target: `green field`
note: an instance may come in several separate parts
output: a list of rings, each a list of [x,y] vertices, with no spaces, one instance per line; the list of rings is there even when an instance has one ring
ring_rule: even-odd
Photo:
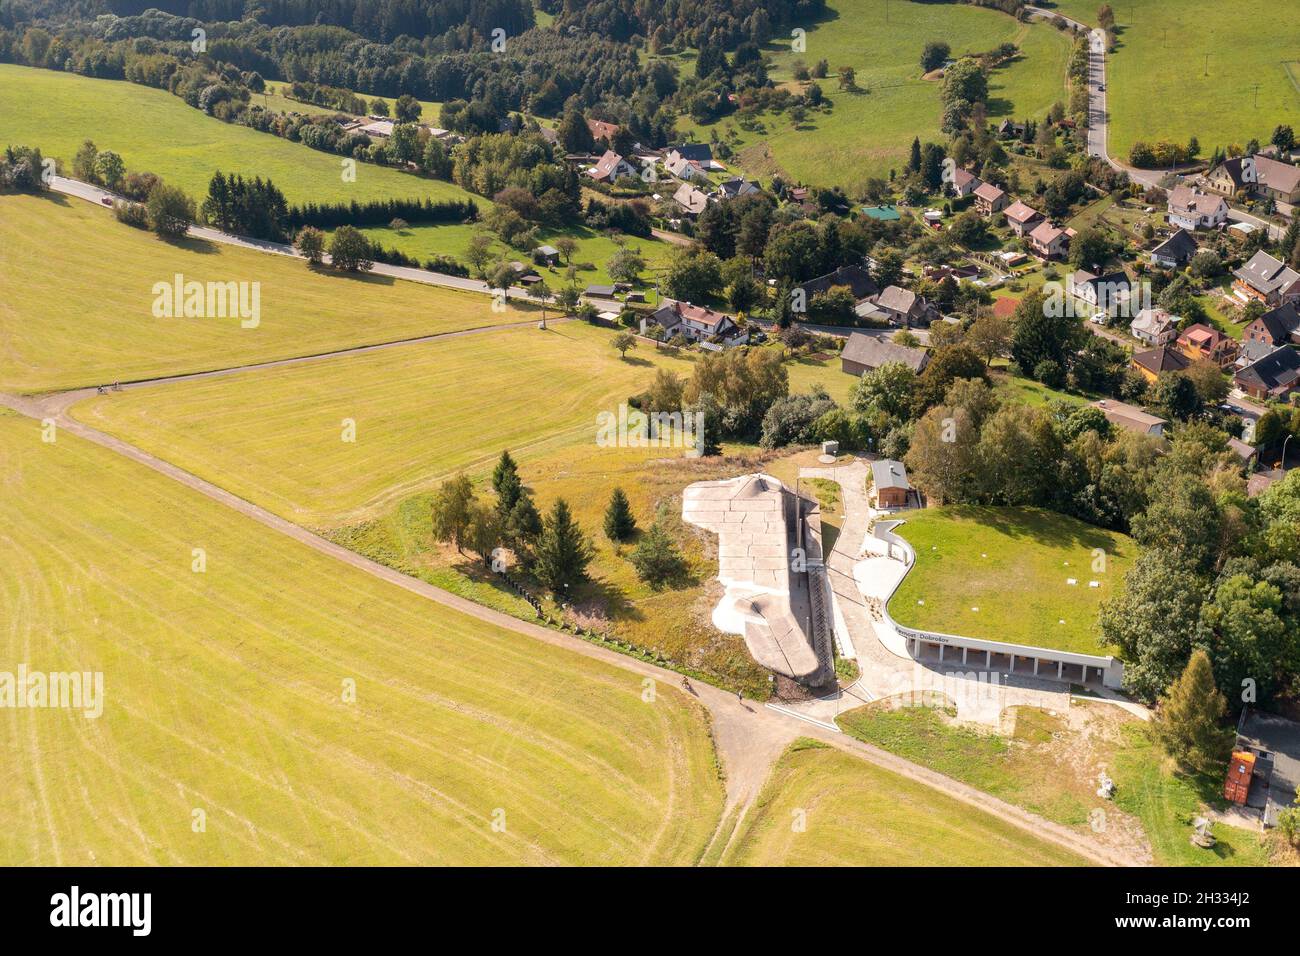
[[[1085,866],[1083,859],[928,787],[896,775],[843,752],[806,740],[794,743],[777,764],[758,799],[743,820],[722,863],[732,865],[849,866]],[[795,824],[802,818],[806,829],[797,833]]]
[[[97,719],[69,709],[8,709],[0,727],[0,748],[13,772],[0,792],[0,862],[7,865],[688,864],[698,859],[722,811],[722,793],[704,716],[672,688],[662,688],[653,705],[642,702],[641,678],[458,614],[305,548],[136,464],[64,433],[47,445],[36,422],[0,412],[0,657],[35,671],[90,671],[104,674],[104,710]],[[206,572],[193,572],[194,548],[205,550]],[[205,812],[205,830],[196,833],[194,810]]]
[[[1118,588],[1136,550],[1128,536],[1091,526],[1072,518],[1040,509],[992,507],[945,507],[906,512],[906,523],[894,530],[914,547],[918,558],[888,605],[891,616],[902,625],[977,638],[1103,655],[1095,624],[1100,601]],[[1094,569],[1094,549],[1104,551],[1104,570]],[[1088,585],[1094,579],[1101,585],[1095,589]]]
[[[531,310],[493,311],[489,297],[377,276],[349,276],[329,271],[313,272],[300,260],[191,239],[172,243],[116,222],[111,213],[77,198],[48,194],[40,196],[4,195],[0,202],[0,389],[35,391],[83,386],[225,367],[435,333],[530,319]],[[260,325],[242,328],[239,318],[155,318],[153,284],[172,281],[178,272],[188,280],[260,283]]]
[[[87,137],[100,148],[118,151],[131,171],[152,171],[200,200],[206,194],[209,180],[216,170],[272,179],[291,203],[364,201],[400,196],[463,200],[471,196],[458,186],[366,163],[357,163],[355,182],[343,182],[341,158],[278,137],[211,118],[167,92],[122,81],[101,80],[47,70],[0,64],[0,109],[5,143],[40,146],[45,155],[60,158],[68,175],[77,149]],[[491,204],[476,196],[480,209]]]
[[[1212,852],[1197,848],[1189,842],[1191,822],[1209,804],[1221,810],[1220,779],[1190,778],[1171,772],[1142,721],[1110,705],[1071,702],[1071,716],[1024,707],[1014,709],[1014,728],[1007,733],[990,733],[953,723],[949,713],[933,707],[891,707],[885,700],[842,713],[836,721],[851,736],[932,769],[1055,822],[1091,834],[1098,818],[1109,823],[1103,830],[1118,847],[1139,855],[1146,844],[1156,865],[1263,865],[1269,860],[1268,844],[1260,835],[1221,823],[1213,828],[1218,843]],[[1118,786],[1113,803],[1096,796],[1097,776],[1104,769]]]
[[[835,182],[857,192],[869,177],[886,177],[891,168],[902,169],[913,137],[941,142],[939,82],[922,79],[919,61],[925,43],[941,39],[951,44],[955,55],[983,52],[1009,41],[1021,46],[1020,58],[996,70],[990,78],[990,116],[1039,116],[1063,98],[1069,40],[1049,25],[1027,25],[996,11],[958,4],[889,3],[885,0],[831,0],[832,18],[803,26],[807,31],[805,53],[791,53],[788,33],[775,41],[772,77],[777,83],[793,81],[792,65],[800,59],[810,68],[823,58],[828,60],[832,75],[818,83],[834,104],[831,113],[810,112],[803,129],[796,129],[787,115],[761,114],[764,131],[742,131],[735,115],[701,127],[682,116],[678,127],[706,142],[714,131],[722,137],[729,126],[738,134],[739,164],[759,176],[768,177],[781,171],[799,181],[830,185]],[[851,93],[838,90],[837,70],[852,65],[858,85],[867,92]]]
[[[649,385],[655,363],[689,374],[691,360],[660,355],[643,346],[623,361],[609,343],[614,332],[572,320],[541,331],[533,325],[315,362],[94,397],[75,407],[75,417],[125,438],[289,519],[313,525],[337,525],[375,516],[387,505],[433,485],[453,471],[487,463],[507,447],[520,456],[583,442],[596,457],[596,416]],[[356,421],[356,442],[342,441],[342,420]]]
[[[1278,123],[1296,124],[1300,109],[1300,47],[1296,43],[1295,9],[1267,0],[1242,0],[1228,8],[1216,0],[1127,0],[1114,6],[1119,30],[1116,49],[1107,63],[1108,108],[1111,114],[1108,149],[1114,157],[1126,159],[1133,142],[1165,139],[1183,144],[1196,135],[1204,157],[1217,146],[1244,145],[1253,137],[1266,144]],[[1088,0],[1059,0],[1056,10],[1095,26],[1098,4]]]
[[[467,264],[465,257],[472,235],[486,231],[482,224],[451,224],[447,225],[411,225],[399,230],[383,227],[374,227],[361,230],[371,239],[386,247],[395,248],[423,262],[436,255],[450,255]],[[551,243],[562,234],[579,242],[572,261],[578,270],[576,280],[580,289],[592,284],[609,284],[613,282],[606,268],[608,261],[620,248],[610,236],[577,224],[560,231],[546,230],[539,232],[539,244]],[[626,236],[623,246],[639,253],[648,266],[641,274],[648,301],[654,301],[653,278],[655,271],[665,269],[673,247],[669,243],[653,238]],[[518,260],[531,263],[529,251],[514,248],[494,238],[492,253],[495,259]],[[554,293],[566,285],[567,262],[552,268],[536,267]]]

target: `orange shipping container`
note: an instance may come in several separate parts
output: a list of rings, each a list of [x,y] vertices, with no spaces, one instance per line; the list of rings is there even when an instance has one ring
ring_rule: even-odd
[[[1236,750],[1232,755],[1231,761],[1224,787],[1224,797],[1238,805],[1244,805],[1247,799],[1256,758],[1255,754]]]

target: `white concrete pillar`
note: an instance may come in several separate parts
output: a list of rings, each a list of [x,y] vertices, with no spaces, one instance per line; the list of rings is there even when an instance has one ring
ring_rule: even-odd
[[[939,661],[941,664],[944,660],[945,654],[945,645],[941,643],[938,645],[939,649]]]
[[[1058,661],[1057,676],[1058,679],[1061,679],[1063,675],[1063,661]]]
[[[962,662],[963,666],[967,664],[968,652],[968,648],[964,645],[962,648]]]
[[[1040,659],[1036,657],[1034,659],[1034,675],[1038,677],[1039,671]]]
[[[1015,654],[1009,654],[1009,671],[1014,673],[1015,663]]]

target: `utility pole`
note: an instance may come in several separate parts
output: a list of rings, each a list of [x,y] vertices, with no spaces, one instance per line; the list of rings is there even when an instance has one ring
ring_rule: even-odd
[[[1204,54],[1204,75],[1208,77],[1208,58],[1210,54],[1208,52]]]

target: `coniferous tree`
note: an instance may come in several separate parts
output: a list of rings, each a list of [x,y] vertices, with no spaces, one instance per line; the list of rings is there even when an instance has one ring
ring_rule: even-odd
[[[1197,648],[1193,653],[1184,671],[1160,700],[1152,724],[1153,733],[1165,752],[1184,768],[1208,772],[1217,769],[1227,754],[1229,738],[1221,724],[1227,709],[1225,699],[1215,684],[1211,662],[1205,651]]]
[[[630,559],[640,578],[657,590],[680,578],[686,572],[686,563],[675,543],[660,521],[656,520],[631,554]]]
[[[604,532],[609,539],[615,541],[627,541],[636,530],[636,523],[628,500],[622,489],[616,487],[612,492],[610,501],[604,517]]]
[[[563,594],[569,589],[587,580],[586,568],[593,556],[591,547],[564,499],[557,499],[552,509],[543,522],[543,529],[537,545],[535,559],[535,576],[556,595]]]

